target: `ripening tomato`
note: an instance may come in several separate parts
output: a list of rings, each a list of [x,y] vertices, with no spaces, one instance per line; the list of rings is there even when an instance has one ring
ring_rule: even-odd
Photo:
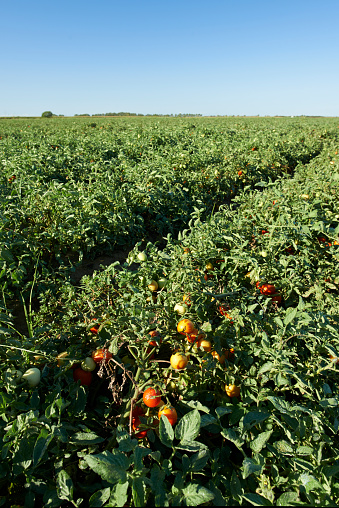
[[[188,357],[186,355],[178,353],[174,353],[170,358],[170,363],[173,369],[178,370],[184,369],[187,365],[188,361]]]
[[[99,363],[103,361],[106,363],[111,359],[113,355],[112,354],[109,350],[104,348],[100,348],[92,352],[92,355],[91,355],[95,363]]]
[[[161,418],[161,416],[166,416],[169,421],[169,423],[173,426],[177,421],[177,413],[174,407],[165,405],[159,410],[158,415],[159,421]]]
[[[189,343],[194,343],[198,340],[199,332],[197,329],[194,329],[192,332],[192,333],[186,335],[186,338]]]
[[[210,352],[212,348],[212,343],[208,340],[204,338],[202,338],[197,342],[198,347],[202,347],[206,352]]]
[[[225,304],[223,304],[219,306],[218,309],[221,315],[226,315],[228,310],[230,310],[230,306]]]
[[[152,292],[157,291],[157,290],[159,286],[158,287],[158,282],[154,280],[152,280],[150,284],[149,283],[148,287]]]
[[[159,338],[158,341],[158,342],[155,340],[150,340],[148,343],[150,346],[155,347],[162,342],[161,338]],[[158,337],[160,336],[159,332],[155,330],[152,331],[148,333],[152,337]]]
[[[238,176],[241,176],[243,173],[243,171],[241,170],[238,171]]]
[[[147,407],[151,407],[152,408],[158,406],[161,400],[161,392],[157,389],[150,387],[144,391],[143,396],[143,401]]]
[[[226,359],[226,357],[223,351],[222,355],[220,355],[217,351],[212,351],[212,353],[211,353],[213,357],[214,358],[218,360],[220,364],[224,364]]]
[[[225,390],[227,395],[232,398],[232,397],[236,397],[239,398],[240,394],[240,389],[238,386],[234,385],[225,385]]]
[[[73,378],[76,383],[79,379],[81,385],[90,386],[90,385],[92,381],[92,372],[88,371],[84,371],[80,366],[73,371]]]
[[[195,326],[194,326],[193,322],[188,319],[183,319],[178,323],[177,327],[177,331],[182,334],[184,335],[193,333],[193,330],[195,330]]]

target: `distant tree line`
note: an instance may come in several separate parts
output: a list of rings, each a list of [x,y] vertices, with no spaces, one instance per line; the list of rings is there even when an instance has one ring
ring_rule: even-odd
[[[76,114],[73,116],[93,116],[97,117],[104,116],[139,116],[144,117],[142,116],[153,117],[201,117],[204,115],[200,114],[187,113],[171,114],[143,114],[139,113],[123,112],[110,112],[108,113],[97,113],[92,115],[86,114]]]

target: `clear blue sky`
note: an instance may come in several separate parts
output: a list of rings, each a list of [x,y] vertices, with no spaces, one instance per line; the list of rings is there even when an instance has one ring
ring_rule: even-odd
[[[46,110],[65,115],[126,111],[138,113],[200,113],[204,115],[312,115],[339,116],[339,0],[256,0],[97,0],[90,3],[77,0],[41,1],[14,0],[2,3],[0,14],[0,116],[39,116]]]

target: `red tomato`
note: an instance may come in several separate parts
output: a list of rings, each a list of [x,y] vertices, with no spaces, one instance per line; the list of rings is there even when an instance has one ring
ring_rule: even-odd
[[[276,302],[279,306],[281,304],[282,300],[282,296],[280,295],[276,295],[272,297],[271,300],[272,302]]]
[[[157,406],[161,400],[161,392],[157,389],[155,389],[151,387],[149,387],[144,391],[143,396],[143,401],[145,405],[152,408]]]
[[[157,340],[151,340],[147,343],[151,346],[154,347],[158,346],[158,342],[160,344],[161,344],[162,341],[160,337],[159,339],[159,342],[155,341]],[[159,337],[159,332],[155,330],[152,331],[148,334],[152,337]],[[148,353],[150,350],[149,348]]]
[[[139,417],[137,416],[132,418],[132,427],[135,432],[136,432],[135,437],[139,439],[146,437],[147,433],[147,429],[138,432],[139,428],[141,422]]]
[[[103,348],[93,351],[91,356],[96,363],[99,363],[103,361],[106,363],[111,359],[113,355],[107,350],[109,349],[101,349]]]
[[[74,381],[76,381],[80,380],[81,385],[90,386],[90,385],[92,381],[92,372],[88,371],[84,371],[80,366],[73,371],[73,377]]]
[[[261,293],[265,295],[274,295],[276,292],[276,287],[272,284],[264,284],[259,288]]]

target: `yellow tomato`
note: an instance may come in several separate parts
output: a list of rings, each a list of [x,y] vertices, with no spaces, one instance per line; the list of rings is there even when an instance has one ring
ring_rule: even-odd
[[[225,385],[225,391],[228,396],[232,398],[232,397],[236,397],[239,398],[240,394],[240,389],[238,386],[234,385]]]
[[[206,352],[210,352],[212,348],[212,345],[210,341],[206,339],[203,338],[198,341],[198,346],[203,348]]]
[[[184,369],[187,366],[188,360],[187,356],[183,354],[178,353],[174,353],[170,358],[170,363],[173,369],[178,370]]]
[[[148,288],[152,291],[156,291],[158,288],[159,287],[157,281],[153,280],[152,279],[151,284],[148,285]]]

